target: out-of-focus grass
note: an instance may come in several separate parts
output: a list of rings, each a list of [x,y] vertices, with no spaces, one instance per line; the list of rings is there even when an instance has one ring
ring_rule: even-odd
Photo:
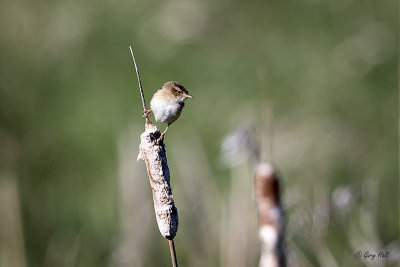
[[[293,259],[298,259],[299,266],[328,264],[334,262],[339,266],[362,266],[365,262],[354,258],[354,250],[386,249],[399,235],[397,127],[398,121],[397,64],[398,52],[397,3],[393,1],[256,1],[190,2],[177,0],[166,3],[158,1],[97,1],[31,2],[22,0],[0,2],[0,47],[0,164],[3,175],[17,180],[26,263],[30,266],[153,266],[169,264],[167,244],[158,234],[152,210],[137,212],[142,206],[151,209],[151,193],[141,164],[136,165],[134,154],[143,124],[140,99],[128,45],[134,46],[148,103],[153,92],[168,80],[179,80],[197,98],[186,106],[181,118],[169,129],[166,141],[174,193],[181,223],[176,242],[180,264],[190,266],[218,266],[235,262],[229,255],[238,257],[237,263],[253,265],[257,262],[256,217],[243,222],[247,229],[240,228],[240,214],[252,214],[250,190],[251,180],[243,169],[226,170],[219,161],[220,144],[224,135],[241,122],[256,122],[273,147],[270,159],[282,173],[288,221],[288,247]],[[131,164],[131,181],[122,180],[120,170]],[[342,207],[334,202],[347,197],[342,188],[348,188],[350,202]],[[121,209],[121,202],[131,194],[143,196],[133,198]],[[120,181],[125,181],[132,191],[122,192]],[[247,254],[238,253],[241,244],[248,244]],[[272,124],[265,120],[265,113],[273,112]],[[234,203],[246,205],[236,210]],[[146,227],[142,232],[134,227]],[[1,245],[8,241],[0,237]],[[389,260],[397,259],[394,252]]]

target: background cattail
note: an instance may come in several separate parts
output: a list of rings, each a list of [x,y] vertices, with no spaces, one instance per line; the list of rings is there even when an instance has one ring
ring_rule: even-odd
[[[265,163],[261,163],[261,151],[268,150],[261,146],[255,127],[249,124],[243,124],[238,126],[231,132],[227,136],[224,140],[221,147],[222,152],[221,157],[222,161],[234,171],[233,167],[243,163],[247,161],[250,165],[248,173],[249,178],[254,175],[254,195],[257,205],[258,227],[258,233],[261,244],[261,254],[259,262],[259,267],[278,267],[286,265],[286,260],[284,246],[284,230],[283,210],[282,208],[278,177],[270,164]],[[246,194],[251,195],[252,191],[243,184],[240,188],[241,194]],[[246,221],[251,221],[250,216],[257,216],[250,212],[242,217],[247,217]],[[248,184],[245,177],[239,177],[243,180]],[[246,223],[241,220],[241,224]],[[242,204],[245,201],[241,200]]]
[[[259,223],[259,236],[261,243],[261,254],[259,266],[262,267],[272,267],[285,266],[286,264],[284,245],[284,234],[283,212],[281,204],[278,178],[273,169],[272,166],[266,163],[262,163],[255,167],[255,177],[254,181],[255,197],[257,202],[257,206]]]

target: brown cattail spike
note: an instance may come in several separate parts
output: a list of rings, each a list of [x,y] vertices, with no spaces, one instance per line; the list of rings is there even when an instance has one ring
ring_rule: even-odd
[[[279,183],[278,178],[273,169],[269,164],[264,163],[256,166],[255,171],[255,195],[258,206],[259,228],[259,236],[261,243],[261,252],[260,267],[277,267],[286,266],[283,239],[283,213],[280,200]]]

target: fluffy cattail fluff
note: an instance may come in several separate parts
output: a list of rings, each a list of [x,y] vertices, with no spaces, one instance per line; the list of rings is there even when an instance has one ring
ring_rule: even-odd
[[[155,125],[148,121],[145,126],[145,131],[141,135],[141,141],[139,151],[138,160],[142,159],[145,161],[153,195],[154,207],[159,230],[164,237],[171,240],[175,237],[178,227],[178,214],[174,202],[172,192],[170,185],[170,174],[167,162],[165,146],[163,142],[159,143],[156,141],[160,136],[160,132]]]
[[[283,238],[283,214],[280,200],[279,183],[278,178],[273,169],[269,164],[264,163],[262,164],[258,164],[255,169],[255,196],[258,206],[259,228],[259,236],[261,243],[261,250],[260,267],[277,267],[286,266]]]

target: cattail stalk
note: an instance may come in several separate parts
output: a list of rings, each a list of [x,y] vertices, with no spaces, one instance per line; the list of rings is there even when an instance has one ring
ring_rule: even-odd
[[[141,96],[141,97],[143,108],[144,113],[146,112],[147,108],[146,109],[146,104],[143,91],[142,85],[140,77],[139,72],[137,65],[136,60],[134,56],[133,50],[131,46],[129,46],[131,54],[135,68],[138,82],[140,92]],[[145,120],[146,118],[146,123],[148,122],[148,118],[146,115]]]
[[[163,140],[158,140],[161,134],[157,127],[152,123],[149,120],[146,115],[145,131],[141,135],[141,141],[139,151],[138,160],[141,159],[145,161],[153,196],[154,209],[155,211],[158,227],[160,232],[169,242],[172,264],[174,267],[178,267],[175,248],[173,239],[176,235],[178,227],[178,213],[174,203],[171,186],[170,185],[170,174],[166,154],[165,146]],[[146,105],[138,69],[132,48],[130,47],[132,58],[135,66],[144,112],[146,112]]]
[[[259,236],[261,244],[261,254],[259,266],[262,267],[279,267],[286,266],[286,261],[284,247],[284,232],[283,213],[281,205],[278,178],[273,169],[269,164],[263,163],[257,165],[255,169],[255,196],[257,204],[259,223]]]

